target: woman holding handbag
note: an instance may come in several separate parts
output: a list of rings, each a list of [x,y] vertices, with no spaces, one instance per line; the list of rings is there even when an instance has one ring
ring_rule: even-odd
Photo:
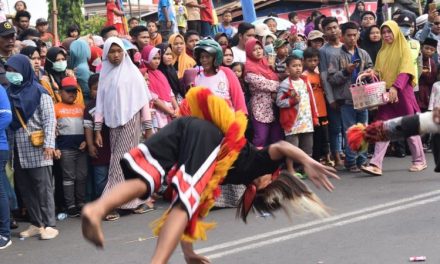
[[[6,77],[10,83],[9,95],[13,117],[10,128],[13,132],[13,146],[14,166],[16,182],[28,211],[31,224],[28,229],[20,233],[20,237],[26,237],[39,236],[44,240],[55,238],[59,232],[54,228],[56,224],[52,172],[53,158],[55,154],[55,133],[56,123],[53,103],[51,98],[40,84],[36,80],[34,71],[28,58],[24,55],[18,54],[9,58],[6,64]]]
[[[397,117],[416,114],[415,113],[420,112],[413,90],[417,76],[411,60],[411,52],[404,36],[395,21],[387,21],[381,26],[382,46],[378,53],[374,69],[379,76],[385,81],[389,90],[389,95],[390,103],[378,107],[377,120],[386,120]],[[412,155],[412,165],[409,169],[410,172],[417,172],[426,169],[427,165],[420,136],[408,137],[407,141]],[[362,167],[361,170],[371,175],[382,176],[382,163],[388,146],[390,142],[379,142],[375,144],[374,154],[370,162],[369,166]]]

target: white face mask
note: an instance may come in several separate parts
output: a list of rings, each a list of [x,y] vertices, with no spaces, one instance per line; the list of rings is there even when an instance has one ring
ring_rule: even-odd
[[[406,26],[404,27],[399,27],[404,36],[406,37],[410,35],[410,27],[406,27]]]
[[[53,65],[52,69],[58,72],[64,72],[66,70],[67,66],[67,61],[63,60],[64,61],[58,61],[53,63]]]

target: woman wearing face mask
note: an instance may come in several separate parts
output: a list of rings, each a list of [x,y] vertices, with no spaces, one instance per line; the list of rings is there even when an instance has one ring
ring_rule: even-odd
[[[374,65],[375,61],[376,63],[376,58],[379,51],[382,45],[381,37],[380,32],[380,27],[376,25],[374,25],[366,29],[365,34],[366,38],[363,39],[360,45],[361,48],[367,51],[367,52],[370,56]]]
[[[378,112],[376,118],[379,120],[386,120],[401,116],[412,115],[420,111],[413,90],[417,77],[415,69],[412,64],[411,52],[404,36],[395,21],[387,21],[381,27],[381,32],[383,41],[382,46],[377,56],[374,71],[376,71],[376,75],[381,76],[382,80],[386,82],[386,86],[389,91],[389,103],[378,108]],[[427,165],[420,136],[408,137],[407,141],[412,155],[412,165],[409,169],[410,172],[417,172],[426,169]],[[389,142],[380,142],[376,143],[373,157],[370,161],[370,165],[360,168],[366,173],[378,176],[382,176],[382,164]]]
[[[307,48],[306,37],[303,35],[298,33],[296,41],[294,44],[292,49],[295,50],[300,50],[302,51],[306,49]]]
[[[48,50],[45,65],[45,69],[48,80],[42,79],[42,83],[44,87],[49,93],[52,98],[54,103],[62,102],[59,93],[61,86],[61,82],[64,77],[69,76],[76,77],[73,71],[67,68],[67,62],[66,58],[67,56],[66,52],[62,49],[58,47],[52,47]],[[77,94],[77,98],[74,103],[84,104],[83,94],[81,89],[79,89]]]
[[[56,224],[52,172],[53,159],[55,155],[55,133],[56,123],[53,102],[42,86],[37,82],[34,72],[28,57],[18,54],[9,58],[6,64],[6,77],[10,83],[9,96],[12,106],[13,118],[10,128],[13,132],[14,152],[14,175],[23,200],[28,212],[31,224],[28,229],[20,233],[22,238],[37,236],[44,240],[55,238],[59,232],[54,228]],[[41,146],[33,144],[26,129],[30,131],[43,131],[44,139]]]
[[[89,100],[89,93],[88,80],[90,76],[90,70],[87,62],[91,56],[91,52],[88,43],[83,40],[76,40],[71,44],[70,49],[69,64],[69,68],[74,69],[75,74],[78,83],[83,93],[84,98],[86,102]]]

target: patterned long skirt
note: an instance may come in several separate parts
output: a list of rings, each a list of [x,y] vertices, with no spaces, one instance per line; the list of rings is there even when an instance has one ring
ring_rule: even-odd
[[[103,195],[104,195],[108,192],[114,187],[125,180],[120,164],[120,161],[125,153],[129,152],[130,150],[138,145],[140,141],[141,131],[141,127],[140,112],[138,112],[129,122],[122,126],[115,128],[110,128],[110,139],[111,155],[108,179],[108,181],[104,190]],[[135,199],[125,204],[120,207],[122,209],[134,209],[146,201]]]

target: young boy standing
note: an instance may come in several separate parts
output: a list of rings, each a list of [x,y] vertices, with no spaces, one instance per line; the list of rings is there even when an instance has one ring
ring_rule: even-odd
[[[89,155],[91,158],[91,164],[93,168],[93,174],[94,196],[99,199],[106,185],[108,178],[108,172],[109,168],[111,151],[110,150],[110,139],[109,128],[103,124],[101,135],[102,135],[103,143],[102,147],[96,146],[94,136],[94,113],[96,105],[96,100],[99,78],[99,74],[95,74],[90,76],[89,80],[90,94],[91,99],[87,105],[84,114],[84,131]]]
[[[325,162],[326,165],[334,166],[334,164],[330,158],[330,152],[328,128],[327,110],[326,105],[324,89],[321,83],[318,67],[319,63],[319,50],[311,48],[307,48],[304,52],[304,70],[303,75],[307,76],[312,88],[313,94],[315,100],[319,123],[314,127],[313,142],[313,152],[312,157],[316,160]]]
[[[218,32],[220,33],[224,33],[227,35],[228,39],[232,39],[233,36],[237,33],[237,29],[231,25],[232,19],[232,12],[229,10],[225,10],[222,16],[222,22],[218,27]]]
[[[284,79],[288,76],[286,72],[286,58],[288,57],[289,53],[289,41],[284,39],[277,39],[273,42],[273,46],[276,53],[275,65],[274,69],[275,71],[278,75],[280,80]]]
[[[87,156],[85,152],[86,146],[84,135],[83,122],[84,106],[79,104],[74,103],[78,92],[77,83],[75,77],[67,77],[62,80],[61,91],[60,89],[61,102],[55,105],[55,112],[57,123],[58,135],[56,139],[57,146],[61,151],[61,162],[64,196],[68,215],[71,217],[79,216],[79,213],[85,203],[87,172]]]
[[[419,90],[416,94],[417,101],[420,108],[421,112],[427,111],[429,104],[432,87],[436,81],[437,77],[437,67],[433,58],[437,48],[437,40],[430,38],[426,38],[422,45],[422,49],[421,49],[423,65],[421,77],[420,75],[419,80]]]
[[[313,146],[313,139],[314,125],[318,125],[318,118],[316,110],[316,105],[311,86],[306,76],[302,75],[303,69],[302,60],[298,57],[293,55],[286,58],[287,72],[289,75],[280,85],[277,92],[276,103],[280,110],[280,123],[286,136],[286,141],[303,150],[307,155],[312,156]],[[292,160],[287,160],[287,170],[291,173],[300,177],[304,177],[295,173]]]

